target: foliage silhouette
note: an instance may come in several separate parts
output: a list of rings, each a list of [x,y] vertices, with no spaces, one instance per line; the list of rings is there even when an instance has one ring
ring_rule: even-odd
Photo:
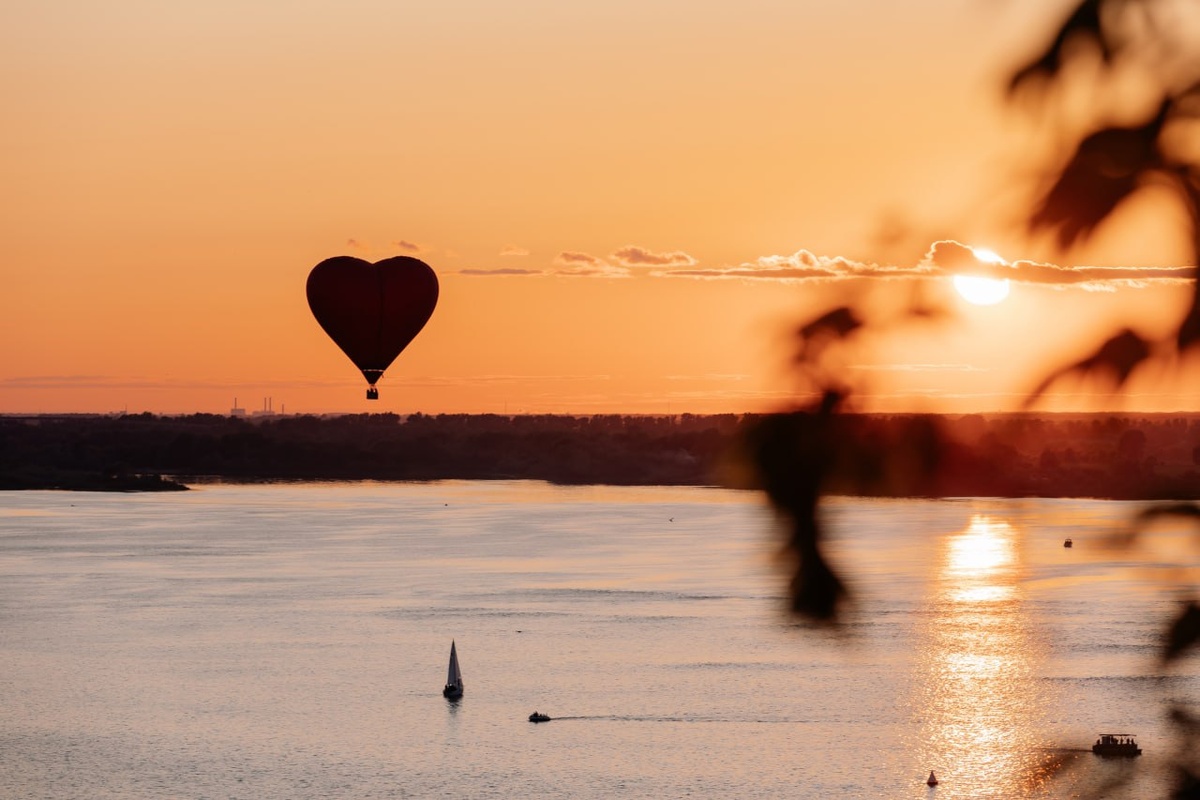
[[[1200,152],[1187,148],[1189,127],[1200,123],[1200,45],[1182,39],[1188,29],[1171,14],[1200,15],[1198,7],[1150,0],[1084,0],[1077,2],[1036,53],[1012,72],[1005,89],[1012,102],[1026,101],[1042,115],[1068,107],[1060,93],[1082,81],[1093,81],[1094,119],[1070,119],[1062,146],[1067,157],[1050,168],[1026,215],[1030,235],[1049,235],[1066,250],[1093,236],[1133,196],[1148,186],[1167,187],[1184,212],[1194,265],[1200,248]],[[864,475],[903,471],[918,482],[936,471],[951,447],[945,432],[934,424],[911,440],[864,452],[859,443],[838,435],[843,411],[853,396],[852,380],[829,353],[848,346],[873,327],[871,319],[849,305],[831,310],[799,326],[798,372],[814,400],[809,406],[765,420],[748,436],[747,451],[768,499],[785,522],[784,545],[793,559],[789,581],[792,611],[811,620],[837,626],[844,605],[846,580],[832,570],[822,550],[821,498]],[[1178,368],[1180,358],[1200,342],[1200,286],[1193,277],[1188,287],[1192,301],[1171,335],[1157,342],[1131,330],[1121,330],[1103,340],[1088,357],[1050,372],[1029,392],[1025,407],[1032,408],[1061,378],[1087,375],[1117,391],[1138,367],[1156,360]],[[1171,707],[1179,744],[1170,766],[1174,776],[1171,798],[1200,798],[1200,724],[1189,708]],[[1190,596],[1162,635],[1161,670],[1194,653],[1200,640],[1200,605],[1191,586]],[[1132,548],[1148,525],[1166,518],[1188,521],[1196,531],[1200,549],[1200,505],[1173,502],[1144,510],[1117,544]],[[1143,115],[1129,124],[1109,120],[1128,118],[1130,109],[1115,85],[1135,71],[1147,87]],[[1123,788],[1126,778],[1093,788],[1100,797]],[[1129,453],[1139,449],[1131,439]]]

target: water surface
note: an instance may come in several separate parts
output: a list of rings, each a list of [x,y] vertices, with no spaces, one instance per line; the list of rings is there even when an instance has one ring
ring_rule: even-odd
[[[1099,781],[1137,770],[1123,797],[1163,796],[1160,771],[1171,744],[1162,704],[1171,697],[1200,698],[1196,663],[1167,678],[1153,673],[1157,630],[1177,599],[1163,584],[1167,564],[1200,566],[1178,531],[1161,530],[1143,552],[1119,553],[1101,543],[1135,506],[1105,501],[833,501],[834,557],[850,573],[857,603],[845,636],[812,629],[784,618],[771,517],[754,494],[709,489],[552,487],[535,483],[468,483],[210,486],[179,494],[0,493],[0,702],[0,784],[10,796],[36,798],[507,798],[529,793],[551,798],[778,797],[949,798],[1074,797]],[[1084,752],[1100,731],[1137,732],[1147,754],[1135,764],[1103,762]],[[462,702],[448,703],[440,695],[451,639],[456,640],[467,688]],[[555,718],[537,726],[525,719],[535,708]],[[931,768],[942,782],[935,791],[923,785]]]

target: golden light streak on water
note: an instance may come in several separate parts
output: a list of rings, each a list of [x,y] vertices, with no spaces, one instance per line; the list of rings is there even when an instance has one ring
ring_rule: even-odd
[[[937,568],[918,640],[923,644],[918,660],[917,716],[923,721],[919,746],[924,762],[913,766],[921,772],[935,771],[941,783],[936,791],[939,800],[957,797],[1030,797],[1044,788],[1051,766],[1040,713],[1048,700],[1046,687],[1035,677],[1041,650],[1031,634],[1033,627],[1023,600],[1021,585],[1020,530],[996,517],[975,515],[964,530],[946,535],[939,546]]]

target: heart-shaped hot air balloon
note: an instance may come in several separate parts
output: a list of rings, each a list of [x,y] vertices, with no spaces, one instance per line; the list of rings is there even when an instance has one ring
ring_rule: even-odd
[[[377,382],[393,361],[424,327],[436,306],[439,290],[436,274],[427,264],[415,258],[399,256],[372,263],[349,255],[325,259],[314,267],[308,276],[306,292],[310,309],[320,326],[362,372],[369,384],[367,399],[378,399]]]

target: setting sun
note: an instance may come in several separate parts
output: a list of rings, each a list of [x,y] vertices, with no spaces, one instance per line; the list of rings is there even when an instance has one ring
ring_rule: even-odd
[[[1002,264],[1006,263],[1004,259],[992,250],[984,248],[972,247],[970,249],[973,255],[981,262],[993,264]]]
[[[953,280],[954,287],[961,297],[968,302],[977,305],[988,306],[997,304],[1007,298],[1010,290],[1010,281],[1006,279],[997,279],[968,275],[954,275]]]
[[[956,290],[963,299],[975,305],[988,306],[998,304],[1008,297],[1010,286],[1009,279],[993,278],[970,274],[958,274],[953,277],[953,283]],[[978,262],[1001,265],[1006,263],[1004,259],[992,250],[976,247],[969,247],[970,253]]]

